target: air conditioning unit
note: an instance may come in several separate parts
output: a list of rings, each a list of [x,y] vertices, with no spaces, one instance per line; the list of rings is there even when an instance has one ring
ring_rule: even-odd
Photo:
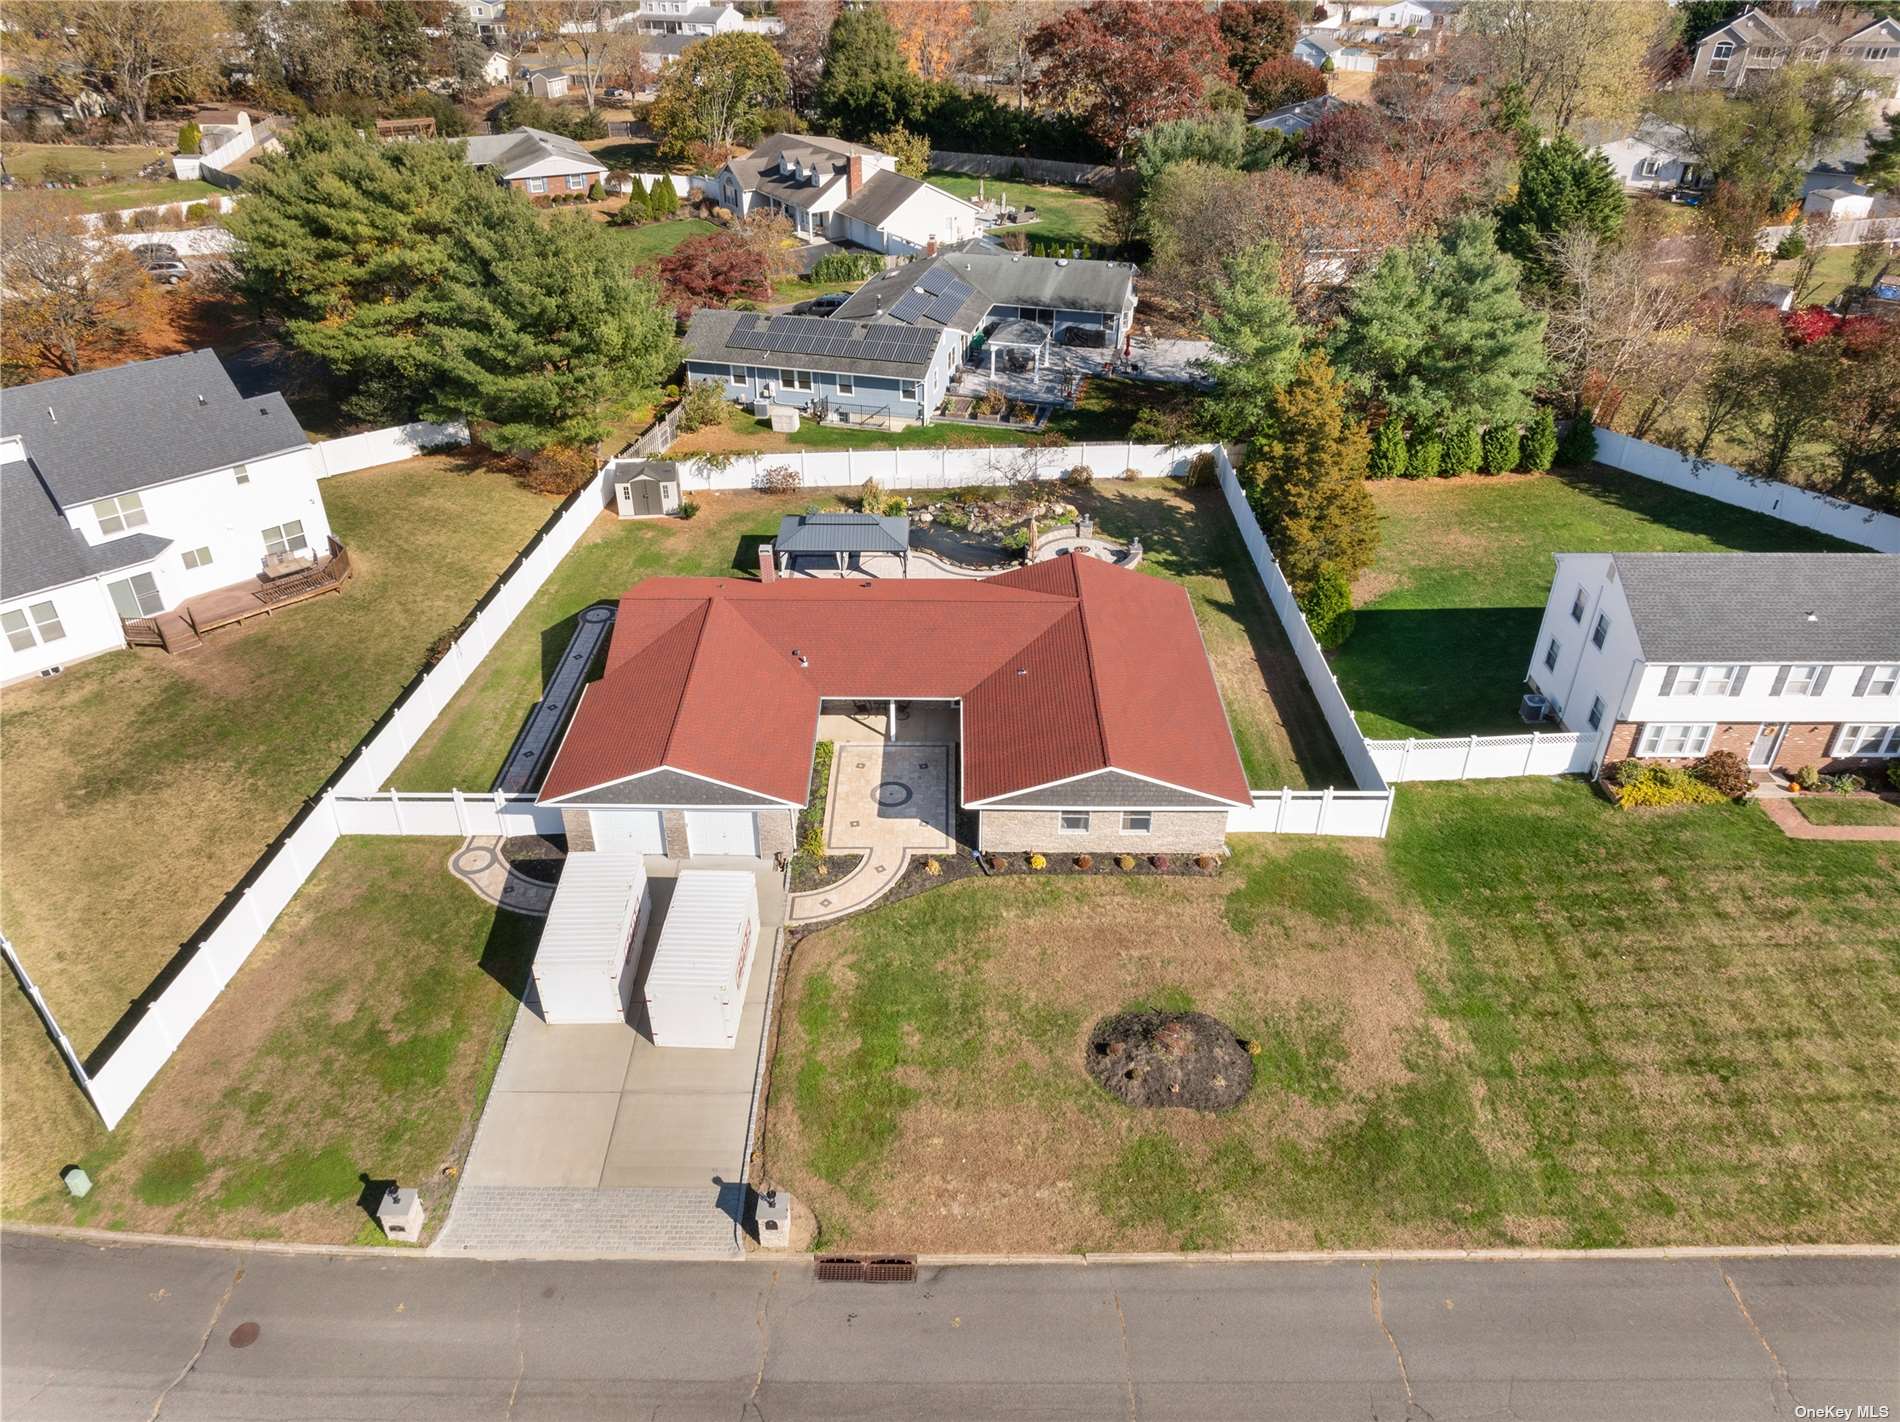
[[[1539,693],[1527,693],[1521,698],[1520,709],[1520,718],[1524,723],[1535,724],[1546,720],[1551,710],[1551,702],[1549,698]]]

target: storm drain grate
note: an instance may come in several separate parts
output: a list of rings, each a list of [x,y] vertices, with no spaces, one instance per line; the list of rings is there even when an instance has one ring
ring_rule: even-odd
[[[915,1257],[906,1255],[823,1255],[816,1259],[816,1280],[823,1282],[907,1283],[917,1281],[917,1266]]]

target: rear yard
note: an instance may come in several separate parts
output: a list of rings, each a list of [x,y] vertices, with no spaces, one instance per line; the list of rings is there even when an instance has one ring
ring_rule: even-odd
[[[1034,207],[1037,220],[1016,229],[1041,238],[1103,242],[1108,238],[1106,227],[1107,203],[1098,191],[1088,188],[1041,184],[1005,179],[983,178],[944,172],[930,172],[926,181],[956,196],[974,201],[980,191],[988,198],[1021,208]]]
[[[1847,547],[1795,526],[1599,466],[1587,470],[1544,475],[1471,476],[1450,480],[1376,482],[1370,486],[1380,515],[1381,540],[1375,563],[1356,585],[1357,629],[1334,659],[1335,673],[1367,737],[1450,736],[1518,730],[1517,702],[1559,551],[1800,551]]]
[[[421,1182],[432,1231],[447,1217],[446,1167],[460,1165],[523,988],[540,922],[496,911],[446,873],[451,840],[354,837],[339,842],[186,1042],[110,1137],[85,1110],[49,1116],[10,1079],[4,1208],[9,1217],[133,1230],[339,1243],[377,1243],[381,1237],[359,1202],[370,1181]],[[7,1054],[52,1083],[59,1070],[43,1034],[10,1013]],[[69,1199],[55,1172],[76,1160],[96,1186],[83,1202]]]
[[[1900,1050],[1890,1026],[1900,1002],[1900,948],[1889,923],[1900,845],[1791,842],[1750,805],[1640,814],[1614,811],[1575,781],[1404,787],[1387,843],[1245,836],[1220,879],[1009,879],[960,883],[876,910],[802,940],[791,957],[758,1177],[788,1188],[819,1219],[822,1246],[954,1252],[1881,1241],[1900,1229]],[[1253,1092],[1233,1113],[1135,1112],[1099,1092],[1081,1070],[1087,1030],[1101,1015],[1138,1006],[1212,1011],[1259,1047]]]

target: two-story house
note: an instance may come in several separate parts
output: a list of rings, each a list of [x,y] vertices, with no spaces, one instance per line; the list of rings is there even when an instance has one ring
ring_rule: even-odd
[[[785,216],[801,239],[847,242],[884,254],[912,255],[981,236],[982,216],[974,205],[929,184],[898,173],[894,157],[845,140],[809,135],[776,134],[765,139],[745,157],[729,160],[707,187],[718,202],[740,217],[761,211]]]
[[[1526,681],[1551,704],[1565,730],[1600,733],[1596,766],[1628,758],[1689,762],[1715,749],[1731,750],[1757,771],[1876,769],[1900,754],[1900,557],[1873,553],[1590,553],[1560,555]]]
[[[631,17],[631,27],[639,33],[653,35],[687,35],[697,37],[739,31],[746,28],[743,14],[732,4],[709,4],[702,0],[644,0]]]
[[[1827,6],[1793,14],[1773,13],[1756,6],[1704,37],[1697,45],[1690,77],[1695,84],[1734,89],[1743,86],[1751,78],[1796,62],[1845,61],[1862,65],[1886,81],[1890,96],[1900,82],[1900,22],[1858,10]]]
[[[7,389],[0,401],[0,684],[125,646],[125,625],[154,618],[197,596],[257,578],[260,572],[324,552],[331,533],[317,483],[317,461],[307,438],[279,393],[242,398],[213,351],[203,350]]]

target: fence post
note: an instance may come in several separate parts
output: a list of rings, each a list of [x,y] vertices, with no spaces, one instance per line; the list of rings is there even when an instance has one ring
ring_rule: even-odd
[[[1408,737],[1404,743],[1398,774],[1393,783],[1401,783],[1406,780],[1410,756],[1415,744],[1415,738]]]
[[[1276,818],[1275,829],[1276,833],[1282,832],[1289,808],[1292,794],[1290,787],[1283,787],[1280,793],[1280,800]]]
[[[403,816],[398,792],[392,788],[389,792],[390,802],[392,806],[397,831],[399,835],[406,833],[406,828]]]
[[[469,832],[463,796],[459,788],[452,788],[451,794],[458,830],[462,835],[467,836]]]
[[[1478,736],[1474,734],[1469,737],[1464,760],[1459,779],[1462,780],[1468,778],[1471,765],[1478,743]]]
[[[1527,748],[1524,765],[1522,773],[1527,775],[1531,773],[1535,760],[1536,751],[1541,740],[1541,732],[1533,731],[1530,744]]]
[[[1323,789],[1320,812],[1316,832],[1322,834],[1326,833],[1333,801],[1334,789],[1329,785]]]

